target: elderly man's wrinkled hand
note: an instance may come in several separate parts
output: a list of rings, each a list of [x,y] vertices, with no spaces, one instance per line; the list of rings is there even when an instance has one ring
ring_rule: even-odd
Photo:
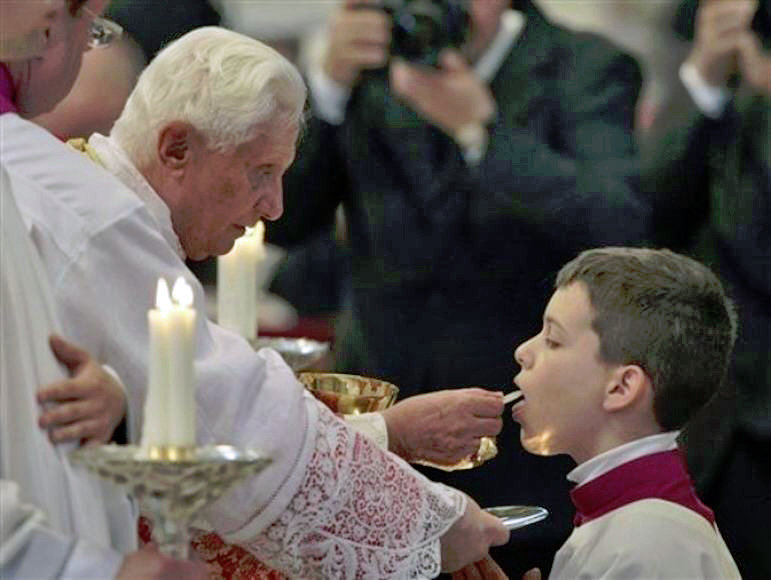
[[[448,530],[441,538],[441,570],[448,573],[455,572],[489,556],[489,547],[505,544],[509,539],[510,532],[503,525],[498,518],[482,510],[473,499],[468,498],[466,509],[463,515]]]
[[[38,402],[46,408],[39,419],[40,428],[48,429],[51,441],[57,443],[73,440],[78,440],[87,445],[105,443],[109,441],[114,430],[124,416],[126,409],[125,393],[119,383],[94,359],[85,351],[55,335],[50,338],[50,345],[55,355],[70,371],[70,378],[54,382],[41,389],[37,394]]]
[[[467,389],[448,390],[409,397],[383,412],[388,431],[389,449],[408,461],[422,460],[443,465],[453,464],[475,453],[479,448],[481,436],[496,436],[502,428],[503,396],[501,392],[488,391],[480,388],[465,388]]]

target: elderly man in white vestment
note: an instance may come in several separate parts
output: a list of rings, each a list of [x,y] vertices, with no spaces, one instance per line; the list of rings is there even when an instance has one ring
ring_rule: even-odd
[[[26,178],[10,173],[0,159],[0,315],[2,338],[0,345],[0,538],[0,578],[35,578],[132,577],[159,578],[165,575],[204,576],[201,564],[174,561],[147,547],[124,558],[123,554],[136,548],[135,515],[127,498],[118,490],[71,466],[66,458],[73,444],[54,445],[38,426],[38,387],[49,383],[64,384],[69,381],[48,346],[48,335],[58,327],[48,281],[14,202],[14,196],[24,196],[37,187]],[[52,32],[59,32],[66,16],[63,1],[11,3],[0,0],[0,57],[4,60],[33,58],[54,44]],[[10,101],[3,85],[3,109]]]
[[[177,562],[148,546],[136,552],[136,514],[124,493],[81,469],[71,466],[67,458],[74,444],[52,444],[44,432],[36,427],[40,408],[36,400],[37,386],[65,378],[62,370],[48,347],[48,334],[58,327],[48,281],[13,200],[15,196],[26,196],[36,186],[25,178],[10,174],[0,165],[2,257],[0,261],[0,319],[2,323],[2,345],[0,349],[0,543],[0,578],[119,578],[206,577],[202,564]]]
[[[221,29],[201,29],[166,49],[178,66],[162,69],[167,82],[160,86],[141,79],[128,104],[134,103],[135,116],[119,119],[112,137],[89,140],[95,155],[125,186],[84,156],[67,149],[41,129],[12,114],[2,117],[2,155],[13,169],[38,183],[45,192],[18,201],[43,260],[67,333],[120,373],[128,388],[132,435],[137,435],[147,379],[148,340],[146,316],[158,277],[185,277],[193,286],[196,305],[204,304],[203,291],[182,260],[227,252],[241,232],[259,218],[275,219],[281,212],[281,176],[293,159],[306,92],[299,74],[285,59],[258,42]],[[429,577],[456,569],[485,555],[490,545],[507,542],[507,530],[462,493],[427,480],[400,460],[349,428],[303,389],[278,354],[271,350],[255,351],[242,339],[199,316],[196,329],[197,433],[199,444],[223,443],[260,448],[274,460],[268,469],[223,497],[206,514],[208,521],[225,540],[243,546],[264,561],[294,578]],[[492,393],[489,406],[501,414],[501,393]],[[118,136],[132,127],[136,130],[131,147]],[[142,78],[153,74],[152,64]]]

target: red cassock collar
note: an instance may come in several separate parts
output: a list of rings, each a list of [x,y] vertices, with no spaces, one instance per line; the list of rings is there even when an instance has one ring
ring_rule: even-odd
[[[681,505],[698,513],[714,525],[715,520],[713,512],[699,500],[685,465],[685,460],[680,450],[670,450],[644,456],[621,465],[581,486],[574,488],[571,492],[571,499],[577,511],[573,521],[576,527],[623,506],[642,499],[661,499]]]

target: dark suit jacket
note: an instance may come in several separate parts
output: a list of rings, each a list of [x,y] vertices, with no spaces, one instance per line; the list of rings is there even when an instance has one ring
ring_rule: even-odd
[[[684,434],[689,466],[701,495],[715,511],[718,524],[744,578],[766,578],[771,562],[765,531],[771,511],[771,468],[768,461],[771,439],[771,100],[739,90],[723,117],[713,120],[701,115],[687,94],[680,95],[654,126],[643,142],[644,187],[653,201],[658,244],[690,254],[712,267],[721,277],[739,312],[739,332],[729,379],[716,398],[690,422]]]
[[[653,200],[658,243],[692,254],[718,271],[738,307],[739,329],[730,384],[737,389],[736,412],[731,414],[737,426],[754,431],[765,431],[758,423],[771,418],[771,130],[771,100],[739,90],[723,117],[714,120],[701,115],[691,101],[675,115],[662,119],[645,141],[645,188]],[[728,417],[721,417],[721,423],[726,425]]]
[[[521,341],[538,332],[557,269],[580,250],[599,245],[638,243],[647,236],[650,214],[638,191],[639,168],[631,127],[642,76],[635,61],[593,35],[571,33],[550,24],[538,12],[530,12],[523,32],[490,85],[498,105],[487,154],[477,167],[468,167],[456,143],[397,100],[390,90],[386,70],[369,73],[353,92],[342,127],[333,127],[313,118],[285,183],[285,216],[269,229],[268,238],[275,243],[296,242],[330,223],[335,206],[344,203],[352,256],[352,329],[342,340],[349,345],[342,370],[377,376],[398,383],[402,397],[446,387],[477,385],[508,391],[517,369],[512,352]],[[546,505],[552,512],[551,523],[527,532],[563,541],[569,531],[571,513],[564,476],[570,464],[567,460],[535,458],[521,451],[517,426],[507,416],[498,459],[447,481],[471,493],[483,505],[521,503]]]
[[[295,165],[285,180],[285,215],[270,231],[270,240],[279,244],[298,242],[330,223],[337,203],[344,203],[353,255],[354,310],[362,320],[368,370],[405,380],[417,390],[462,378],[431,373],[423,380],[415,376],[417,369],[432,365],[426,358],[427,343],[409,352],[395,352],[394,335],[406,340],[391,312],[404,310],[410,328],[439,335],[448,322],[464,332],[454,337],[466,341],[469,335],[487,335],[487,321],[505,319],[507,324],[494,326],[504,334],[503,348],[486,356],[499,372],[487,379],[483,370],[477,379],[509,382],[513,344],[537,329],[556,269],[582,249],[596,245],[634,243],[646,237],[650,213],[638,194],[638,165],[631,130],[641,76],[634,61],[593,36],[568,33],[531,14],[524,33],[491,84],[500,111],[492,126],[488,153],[478,168],[468,168],[456,144],[391,96],[385,70],[370,75],[357,88],[349,104],[346,121],[339,129],[312,118]],[[428,324],[419,324],[430,312],[437,314]]]

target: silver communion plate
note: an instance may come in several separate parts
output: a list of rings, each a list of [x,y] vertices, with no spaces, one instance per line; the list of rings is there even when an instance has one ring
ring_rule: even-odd
[[[296,372],[306,369],[319,360],[329,351],[329,342],[322,342],[306,338],[268,337],[259,337],[252,341],[252,346],[256,349],[267,347],[272,348],[278,352],[284,359],[289,366]]]
[[[512,530],[518,529],[540,521],[544,519],[548,516],[548,511],[544,508],[536,506],[529,506],[514,505],[510,506],[502,506],[485,508],[485,511],[500,518],[502,523],[507,529]]]

